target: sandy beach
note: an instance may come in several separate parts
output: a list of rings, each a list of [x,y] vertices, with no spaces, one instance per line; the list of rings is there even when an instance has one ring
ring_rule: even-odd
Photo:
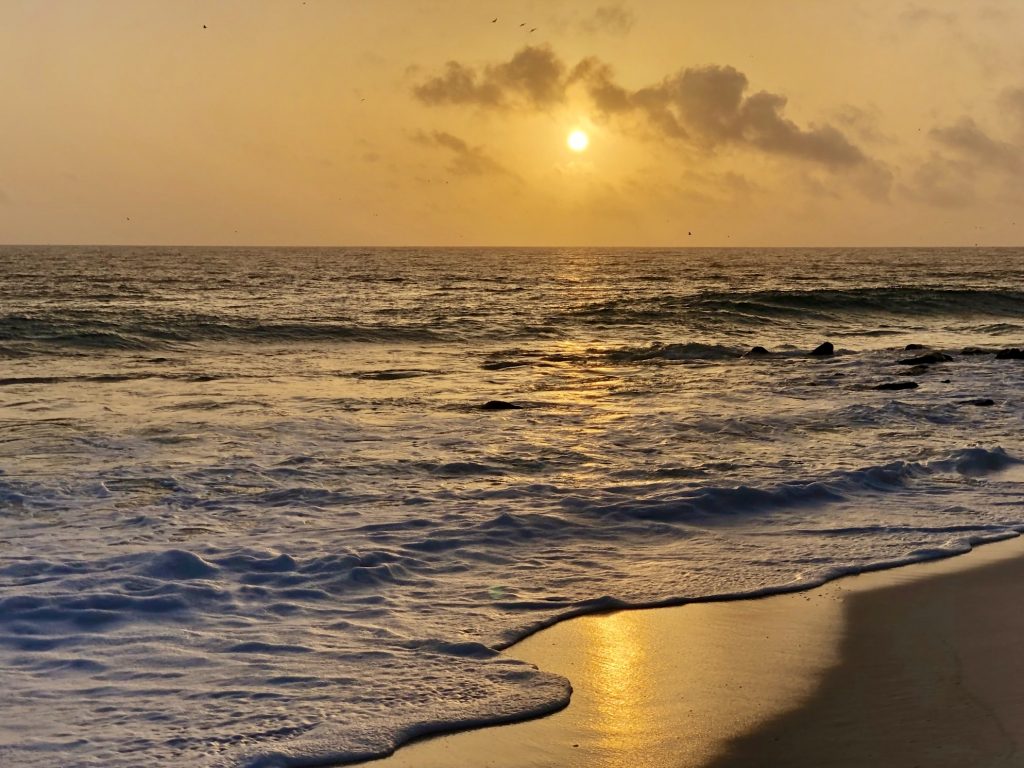
[[[570,678],[575,689],[567,709],[539,720],[434,738],[409,745],[373,766],[431,768],[463,766],[694,766],[1014,766],[1024,764],[1024,614],[1018,608],[1024,596],[1024,539],[1015,539],[981,547],[964,556],[846,578],[811,591],[752,600],[611,613],[574,619],[532,636],[507,653]]]

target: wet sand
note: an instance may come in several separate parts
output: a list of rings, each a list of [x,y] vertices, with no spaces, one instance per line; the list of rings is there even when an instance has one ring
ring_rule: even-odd
[[[930,578],[893,573],[896,583],[878,590],[856,591],[845,601],[845,631],[840,648],[840,663],[827,671],[810,699],[731,743],[725,753],[708,765],[712,768],[771,766],[908,766],[937,767],[1024,766],[1024,555]],[[962,566],[1009,551],[1024,553],[1020,540],[963,558]]]
[[[1023,766],[1024,758],[1024,538],[981,547],[965,556],[847,578],[808,592],[752,600],[611,613],[569,620],[511,647],[508,654],[570,678],[575,689],[567,709],[538,720],[432,738],[403,747],[392,757],[371,763],[377,768],[454,768],[467,765],[518,768],[566,766],[712,768],[771,766]]]

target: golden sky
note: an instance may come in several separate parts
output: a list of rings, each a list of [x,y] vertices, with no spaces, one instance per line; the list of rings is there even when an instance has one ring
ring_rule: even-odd
[[[0,0],[0,243],[391,245],[1020,245],[1024,228],[1024,5],[1020,0],[626,0],[489,2],[485,0]],[[576,129],[590,137],[585,152],[570,151],[565,138]]]

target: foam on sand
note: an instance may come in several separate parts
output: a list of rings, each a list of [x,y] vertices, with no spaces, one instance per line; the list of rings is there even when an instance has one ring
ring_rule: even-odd
[[[541,720],[415,742],[375,765],[381,768],[453,768],[474,763],[500,768],[580,767],[723,768],[754,765],[795,766],[933,765],[953,767],[990,764],[1024,744],[1017,670],[1024,671],[1018,612],[1024,564],[1024,540],[1016,539],[960,558],[840,580],[806,593],[771,596],[761,600],[704,604],[653,610],[624,611],[573,619],[537,634],[507,650],[507,654],[567,676],[574,684],[573,700],[566,709]]]

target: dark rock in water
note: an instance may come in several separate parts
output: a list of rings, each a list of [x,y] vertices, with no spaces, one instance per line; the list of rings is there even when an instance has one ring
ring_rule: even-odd
[[[904,371],[900,371],[897,375],[906,376],[915,376],[928,373],[930,370],[929,366],[925,365],[917,365],[919,366],[914,366]]]
[[[964,400],[964,404],[982,407],[992,406],[995,404],[993,399],[987,398],[979,398],[965,401]]]
[[[994,354],[998,351],[990,348],[974,347],[972,346],[964,348],[961,352],[962,355],[969,356],[990,354]]]
[[[834,354],[834,345],[830,342],[826,341],[810,352],[810,355],[815,356],[830,356]]]
[[[522,409],[522,406],[516,405],[506,401],[496,400],[490,400],[479,407],[483,410],[509,410]]]
[[[943,379],[945,380],[941,380],[941,383],[946,384],[950,384],[952,380],[948,379]]]
[[[744,357],[749,357],[764,356],[770,354],[768,350],[762,346],[754,346],[746,353],[745,353]]]
[[[995,357],[998,359],[1024,360],[1024,350],[1017,348],[1007,348],[997,352]]]
[[[874,387],[875,390],[881,390],[885,391],[894,390],[909,390],[918,388],[919,386],[918,382],[908,381],[901,381],[899,382],[891,382],[880,384]]]
[[[898,360],[897,363],[901,365],[928,365],[938,363],[948,362],[953,360],[952,356],[941,352],[930,352],[924,355]]]
[[[915,343],[909,343],[904,348],[905,351],[912,351],[928,349],[926,345]]]

